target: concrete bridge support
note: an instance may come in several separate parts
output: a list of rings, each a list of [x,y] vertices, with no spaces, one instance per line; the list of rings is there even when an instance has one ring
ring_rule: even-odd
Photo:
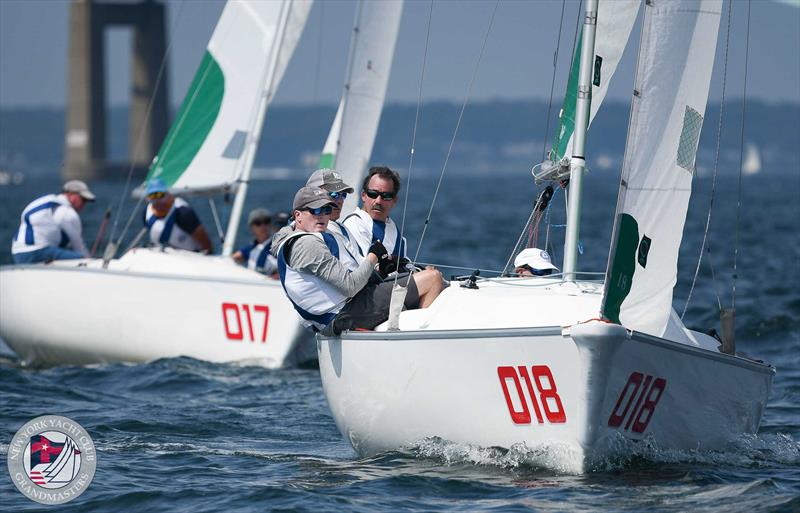
[[[102,3],[91,0],[73,0],[70,7],[69,86],[65,136],[65,161],[62,174],[64,179],[80,178],[86,180],[117,177],[124,178],[130,165],[134,165],[138,174],[144,173],[166,134],[168,126],[167,114],[168,110],[165,22],[165,7],[153,0],[125,4]],[[106,137],[105,78],[105,59],[104,30],[111,26],[127,26],[133,29],[131,98],[129,120],[129,162],[112,163],[107,160]],[[164,62],[160,82],[158,76]]]

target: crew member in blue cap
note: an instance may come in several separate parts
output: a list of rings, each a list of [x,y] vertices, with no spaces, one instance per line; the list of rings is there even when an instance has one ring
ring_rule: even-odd
[[[171,194],[165,182],[157,177],[147,183],[145,194],[148,201],[148,205],[144,214],[144,222],[149,231],[150,240],[153,244],[191,251],[213,252],[213,247],[207,232],[201,223],[197,215],[188,203],[184,200]]]

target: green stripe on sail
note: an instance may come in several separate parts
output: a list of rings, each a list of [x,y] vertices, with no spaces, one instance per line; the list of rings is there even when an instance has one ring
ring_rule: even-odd
[[[219,65],[210,53],[206,51],[199,68],[181,105],[179,112],[150,168],[147,179],[158,177],[162,179],[168,186],[172,186],[187,169],[204,143],[216,120],[220,110],[225,90],[224,75]]]
[[[606,295],[602,310],[603,317],[615,323],[620,324],[620,317],[621,305],[631,290],[636,261],[639,250],[639,236],[638,223],[631,215],[623,213],[620,220],[619,235],[612,260]]]
[[[581,31],[577,40],[578,42],[572,62],[565,96],[560,117],[558,130],[556,134],[553,146],[554,154],[552,158],[555,162],[561,160],[565,155],[568,143],[574,132],[577,95],[580,67],[580,62],[582,46],[582,26]]]
[[[320,158],[319,163],[318,169],[323,169],[325,168],[330,169],[334,169],[335,159],[335,153],[323,153]]]

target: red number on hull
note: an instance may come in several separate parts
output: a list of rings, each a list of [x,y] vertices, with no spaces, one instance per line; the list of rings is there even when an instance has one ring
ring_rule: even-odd
[[[534,413],[539,424],[543,424],[546,416],[548,423],[566,423],[566,414],[551,371],[548,366],[540,365],[531,366],[530,375],[526,366],[520,366],[516,369],[512,366],[501,366],[496,368],[511,419],[516,424],[530,424],[532,419],[528,405],[528,400],[522,389],[520,378],[525,381],[526,387]],[[513,380],[515,391],[521,407],[521,411],[517,411],[511,396],[507,380]],[[534,390],[534,382],[538,397]],[[544,417],[541,413],[544,409]]]
[[[253,326],[254,319],[258,323],[257,313],[263,314],[263,328],[261,331],[259,340],[262,344],[266,342],[269,318],[269,307],[265,305],[254,305],[231,303],[222,303],[222,314],[225,332],[227,339],[236,341],[245,340],[245,335],[248,334],[248,340],[252,342],[256,342],[256,332]],[[246,322],[247,331],[245,327],[242,321],[242,317],[240,310],[244,311],[244,318]]]
[[[629,377],[614,407],[608,420],[608,427],[619,428],[627,418],[623,430],[639,434],[645,431],[654,415],[655,409],[666,387],[666,380],[637,372],[633,372]]]

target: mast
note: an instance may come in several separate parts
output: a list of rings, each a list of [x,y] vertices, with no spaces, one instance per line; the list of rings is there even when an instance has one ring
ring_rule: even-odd
[[[233,253],[233,248],[240,221],[256,151],[260,138],[267,107],[270,102],[273,91],[274,76],[279,63],[280,47],[283,41],[292,5],[292,0],[287,0],[282,4],[280,19],[271,51],[269,65],[266,72],[264,82],[265,86],[251,132],[251,136],[246,146],[243,162],[243,170],[240,177],[229,220],[222,251],[222,255],[229,256]]]
[[[597,12],[598,0],[587,0],[584,15],[584,23],[582,32],[581,57],[576,107],[575,126],[572,157],[570,161],[569,207],[568,211],[563,268],[564,279],[571,281],[575,279],[577,263],[577,248],[579,237],[582,185],[583,175],[585,167],[585,158],[584,151],[591,104],[591,81],[594,56],[595,36],[597,20]]]

